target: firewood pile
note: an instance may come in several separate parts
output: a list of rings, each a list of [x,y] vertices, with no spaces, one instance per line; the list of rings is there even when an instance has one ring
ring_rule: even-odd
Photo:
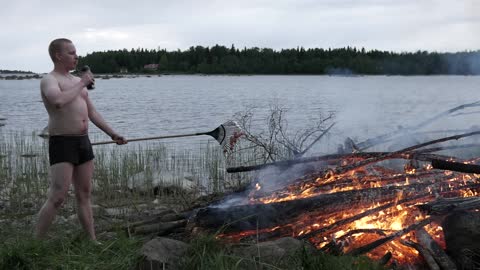
[[[477,196],[480,189],[480,166],[475,164],[477,159],[464,160],[453,157],[434,154],[446,147],[432,147],[433,144],[479,135],[480,130],[431,141],[393,152],[363,152],[312,157],[257,166],[230,168],[229,172],[235,172],[280,166],[280,171],[287,171],[291,166],[308,163],[310,167],[306,174],[286,181],[281,185],[267,189],[263,187],[261,178],[254,182],[249,193],[237,194],[234,205],[223,202],[181,213],[160,214],[148,220],[140,221],[125,227],[130,233],[164,235],[177,232],[192,234],[206,231],[215,232],[222,231],[219,237],[234,242],[251,242],[272,240],[287,236],[308,241],[319,250],[333,254],[366,255],[373,259],[408,269],[477,269],[479,249],[475,244],[466,248],[467,244],[455,243],[453,235],[470,230],[455,223],[464,216],[467,223],[475,218],[468,215],[475,215],[480,207],[480,200]],[[405,162],[401,170],[389,167],[388,162],[401,159]],[[470,235],[475,242],[480,234],[478,229]],[[456,215],[453,222],[452,215]]]

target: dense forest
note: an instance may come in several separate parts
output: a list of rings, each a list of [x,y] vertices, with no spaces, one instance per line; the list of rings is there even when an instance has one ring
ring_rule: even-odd
[[[330,49],[314,48],[306,49],[302,48],[275,50],[267,48],[239,48],[216,45],[212,47],[196,46],[184,51],[168,51],[164,49],[132,49],[114,50],[92,53],[80,58],[80,65],[89,65],[94,73],[191,73],[214,74],[333,74],[342,75],[365,74],[418,75],[450,74],[465,75],[480,75],[480,51],[471,51],[452,53],[442,53],[422,51],[397,53],[386,51],[358,49],[353,47]]]

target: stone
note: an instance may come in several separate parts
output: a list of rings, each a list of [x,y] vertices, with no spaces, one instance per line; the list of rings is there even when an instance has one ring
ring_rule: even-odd
[[[162,237],[157,237],[144,244],[141,249],[141,253],[144,258],[140,264],[140,269],[144,270],[171,269],[179,269],[177,263],[186,252],[189,246],[189,245],[183,242],[176,240],[168,238]]]
[[[151,172],[143,171],[132,176],[127,180],[127,185],[130,190],[134,190],[140,192],[144,192],[157,191],[161,189],[167,190],[172,189],[187,191],[191,191],[197,187],[194,180],[194,176],[188,173],[179,173],[166,170],[155,170]]]
[[[299,251],[304,248],[309,253],[315,252],[315,248],[310,244],[294,238],[290,237],[284,237],[286,238],[281,238],[274,241],[263,242],[246,247],[237,247],[233,249],[233,253],[241,257],[249,258],[253,258],[255,260],[270,263],[275,263],[279,261],[286,256],[291,255]]]

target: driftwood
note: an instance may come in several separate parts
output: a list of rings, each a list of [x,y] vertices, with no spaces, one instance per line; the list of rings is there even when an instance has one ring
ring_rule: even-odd
[[[430,251],[426,248],[419,244],[415,242],[406,240],[401,240],[400,242],[404,245],[413,248],[419,252],[420,254],[424,259],[430,270],[441,270],[439,265],[438,265]]]
[[[350,251],[346,254],[355,256],[367,253],[376,248],[394,239],[402,236],[414,230],[417,230],[431,223],[432,219],[433,218],[427,218],[423,220],[413,224],[403,229],[393,233],[383,238],[377,240],[368,244]]]
[[[416,237],[420,244],[429,250],[438,264],[442,270],[456,270],[457,268],[456,266],[450,258],[445,252],[432,238],[423,228],[421,228],[416,230]]]
[[[463,211],[476,209],[480,209],[480,197],[460,197],[458,198],[442,198],[435,200],[435,201],[420,205],[417,205],[418,208],[428,214],[438,215],[442,215],[447,214],[453,211]]]
[[[165,235],[170,233],[175,229],[182,227],[185,227],[187,223],[187,219],[182,219],[184,220],[180,220],[168,222],[161,222],[153,224],[144,225],[132,228],[131,233],[136,234],[150,234],[154,233],[156,235]]]
[[[165,210],[158,213],[145,219],[134,222],[121,225],[115,225],[105,229],[99,231],[114,231],[118,230],[125,231],[129,233],[135,232],[136,228],[144,226],[153,224],[162,223],[186,219],[188,216],[188,214],[178,214],[174,211],[169,209],[170,210]]]

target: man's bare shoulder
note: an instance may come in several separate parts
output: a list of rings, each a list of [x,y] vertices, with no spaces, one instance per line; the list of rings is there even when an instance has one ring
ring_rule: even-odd
[[[57,78],[51,72],[47,74],[43,76],[43,77],[41,80],[41,90],[43,91],[47,89],[48,88],[54,87],[58,87],[59,82]]]
[[[53,72],[51,72],[46,74],[42,77],[41,81],[42,85],[44,83],[53,82],[51,81],[56,82],[58,83],[58,79],[51,73]]]

